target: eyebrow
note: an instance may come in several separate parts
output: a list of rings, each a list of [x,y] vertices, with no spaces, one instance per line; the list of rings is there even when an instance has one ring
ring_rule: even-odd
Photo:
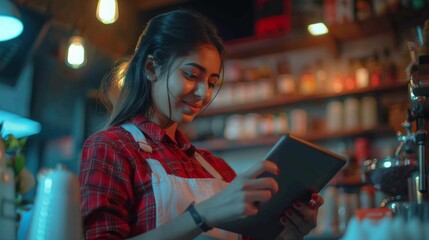
[[[188,63],[184,65],[187,65],[192,66],[197,68],[201,71],[206,72],[208,71],[202,66],[196,63]],[[220,78],[220,74],[213,73],[215,74],[211,74],[211,76],[214,76]]]

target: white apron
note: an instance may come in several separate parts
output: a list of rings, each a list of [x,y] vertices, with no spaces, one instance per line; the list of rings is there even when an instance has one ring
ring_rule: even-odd
[[[155,159],[146,159],[152,171],[151,177],[156,206],[156,227],[157,227],[169,221],[173,218],[183,213],[192,202],[198,203],[212,196],[223,189],[228,183],[222,180],[220,175],[199,153],[195,152],[195,159],[215,178],[184,178],[167,174],[161,163]],[[194,239],[203,240],[213,239],[232,240],[241,239],[241,235],[216,228],[213,229],[198,236]],[[148,152],[152,152],[152,148],[148,145],[144,135],[132,122],[121,125],[125,130],[130,132],[139,145],[142,150]]]

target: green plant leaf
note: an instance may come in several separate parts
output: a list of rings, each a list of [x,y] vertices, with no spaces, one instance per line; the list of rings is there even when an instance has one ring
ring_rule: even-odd
[[[7,143],[8,141],[9,145],[7,149],[10,150],[15,151],[19,149],[20,147],[20,145],[18,139],[16,138],[11,134],[9,134],[7,140],[8,138]]]
[[[20,173],[25,166],[25,157],[22,153],[18,153],[16,156],[14,169],[15,169],[16,174],[20,174]]]
[[[21,149],[24,148],[25,144],[26,144],[27,138],[20,138],[19,140],[18,138],[19,146]]]

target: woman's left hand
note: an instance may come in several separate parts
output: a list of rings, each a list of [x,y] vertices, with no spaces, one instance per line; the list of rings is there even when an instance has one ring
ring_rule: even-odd
[[[323,203],[323,199],[320,195],[316,194],[312,194],[311,200],[305,204],[301,202],[297,201],[293,203],[293,208],[287,209],[283,216],[281,217],[280,222],[284,225],[284,229],[278,236],[275,240],[299,239],[303,239],[304,236],[309,233],[312,229],[316,227],[317,223],[318,209]]]

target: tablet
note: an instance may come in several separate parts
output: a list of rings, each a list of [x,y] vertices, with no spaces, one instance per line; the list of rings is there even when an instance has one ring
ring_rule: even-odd
[[[290,208],[295,200],[300,200],[307,203],[311,198],[311,194],[320,192],[328,183],[341,169],[347,163],[344,157],[313,144],[290,134],[283,135],[266,155],[265,159],[270,160],[276,163],[280,170],[280,174],[276,175],[268,173],[263,173],[259,177],[271,176],[278,182],[279,190],[270,200],[260,206],[258,214],[233,221],[219,227],[220,228],[258,239],[275,239],[284,228],[280,221],[281,215],[289,208]]]

